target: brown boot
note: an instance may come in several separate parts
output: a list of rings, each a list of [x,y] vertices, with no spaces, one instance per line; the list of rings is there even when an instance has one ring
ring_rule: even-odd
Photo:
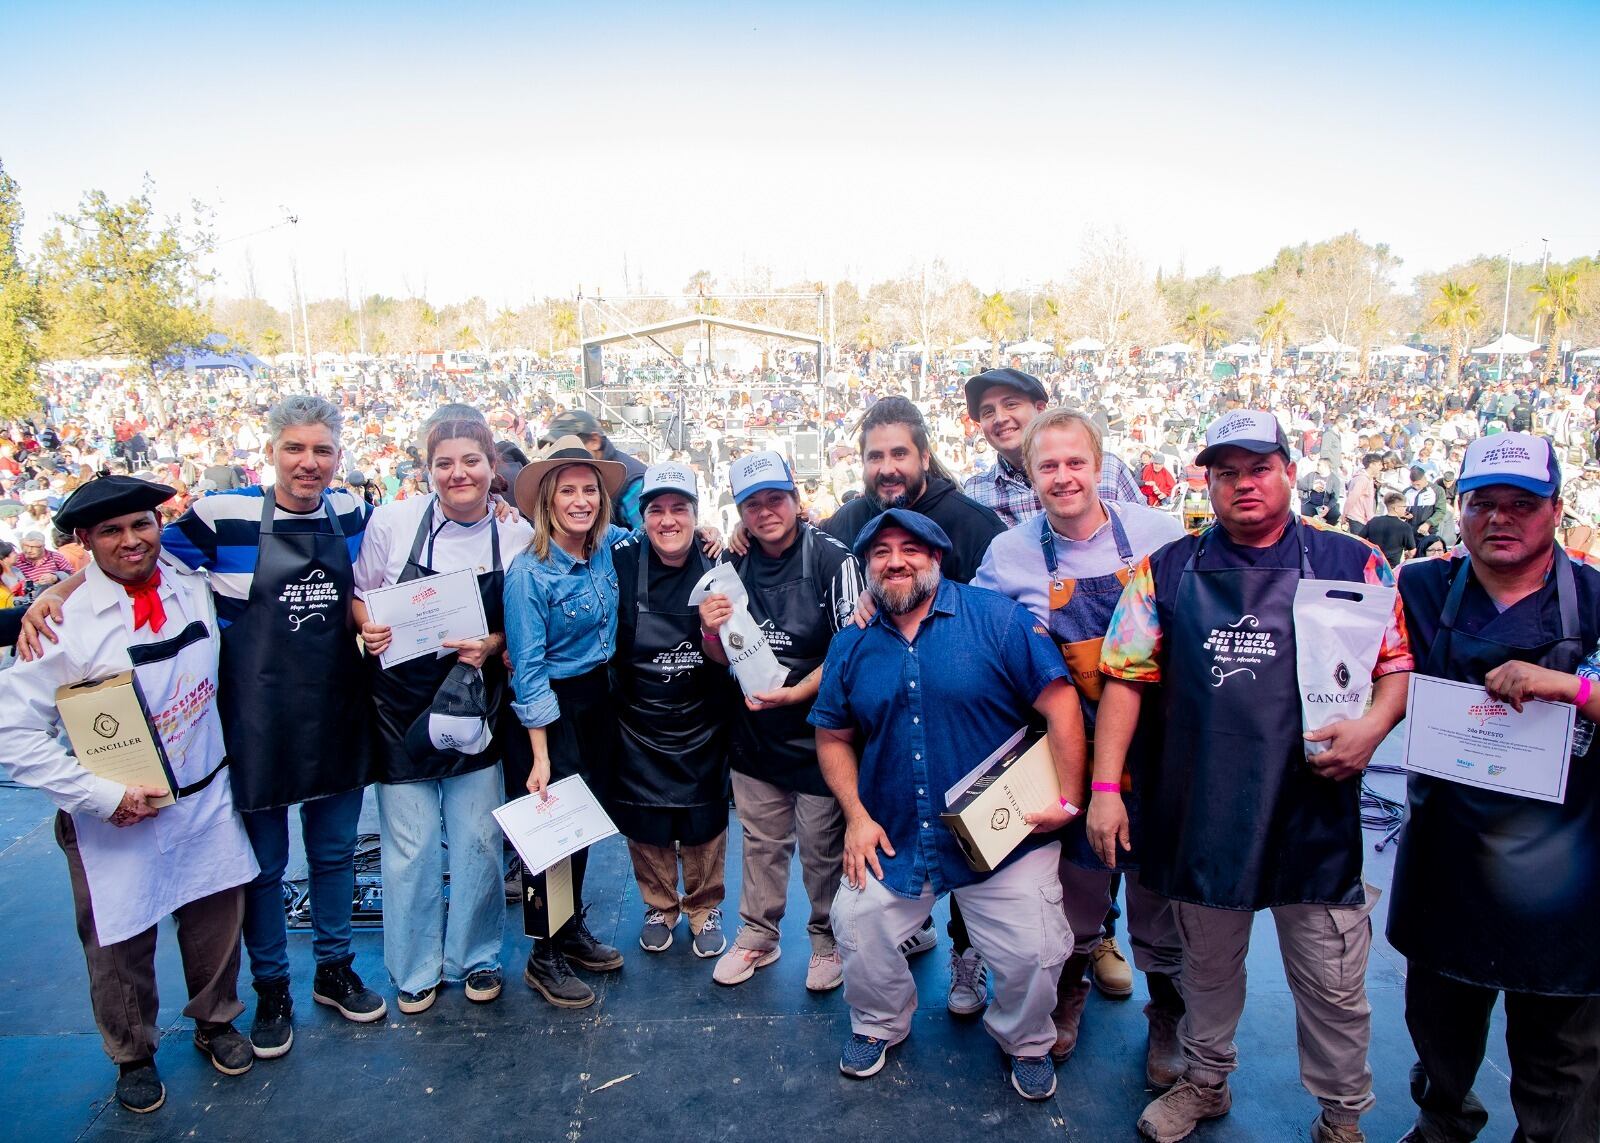
[[[1152,1000],[1143,1008],[1148,1024],[1146,1067],[1147,1083],[1155,1090],[1162,1091],[1172,1086],[1183,1074],[1185,1063],[1178,1035],[1178,1025],[1184,1011],[1183,1003],[1172,977],[1151,973],[1146,978]]]
[[[1089,962],[1089,955],[1072,955],[1064,964],[1057,990],[1058,1002],[1051,1016],[1056,1030],[1056,1040],[1049,1053],[1059,1063],[1065,1063],[1074,1052],[1078,1038],[1080,1021],[1091,987],[1090,982],[1084,978]]]

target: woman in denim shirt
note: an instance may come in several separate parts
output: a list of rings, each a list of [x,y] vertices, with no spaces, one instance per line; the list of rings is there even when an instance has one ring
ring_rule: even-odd
[[[533,524],[533,540],[507,570],[504,595],[506,632],[515,699],[511,707],[530,735],[533,763],[527,789],[541,796],[551,781],[577,774],[602,798],[616,745],[615,721],[610,717],[607,663],[616,646],[618,587],[610,546],[630,533],[611,524],[611,499],[627,474],[621,463],[594,459],[578,437],[560,437],[518,474],[515,491],[519,509]],[[571,962],[591,971],[614,971],[624,963],[620,951],[597,940],[587,927],[582,897],[587,850],[581,850],[571,858],[575,915],[550,939],[535,938],[524,980],[554,1005],[567,1008],[587,1007],[595,998],[591,988],[572,974]]]

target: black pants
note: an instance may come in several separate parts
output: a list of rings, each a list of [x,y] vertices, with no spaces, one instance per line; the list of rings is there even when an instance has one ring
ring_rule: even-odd
[[[1511,1067],[1510,1093],[1518,1124],[1512,1143],[1591,1143],[1600,1138],[1600,997],[1566,997],[1507,992],[1505,996],[1508,1053]],[[1406,980],[1405,1017],[1419,1058],[1411,1073],[1411,1093],[1418,1106],[1417,1131],[1423,1143],[1454,1143],[1474,1140],[1488,1121],[1488,1113],[1471,1089],[1483,1060],[1497,990],[1456,982],[1412,963]]]

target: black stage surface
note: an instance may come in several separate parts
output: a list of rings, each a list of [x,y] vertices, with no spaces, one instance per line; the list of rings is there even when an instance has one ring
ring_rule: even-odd
[[[600,1001],[583,1012],[557,1012],[521,983],[521,966],[531,943],[520,934],[520,910],[508,910],[505,994],[490,1006],[471,1005],[456,986],[419,1018],[399,1017],[382,963],[381,932],[358,932],[356,969],[391,1001],[387,1021],[359,1027],[312,1003],[310,935],[291,934],[297,1026],[294,1051],[232,1080],[217,1074],[192,1046],[171,922],[164,923],[158,955],[165,1035],[158,1061],[169,1092],[166,1107],[146,1117],[126,1113],[111,1097],[114,1076],[91,1017],[63,858],[52,841],[47,801],[32,791],[0,789],[0,899],[8,909],[0,941],[0,1077],[9,1096],[4,1138],[20,1140],[438,1140],[607,1141],[870,1139],[957,1140],[1136,1140],[1134,1121],[1150,1095],[1143,1085],[1143,984],[1124,1002],[1091,997],[1077,1054],[1059,1070],[1058,1094],[1045,1104],[1027,1104],[1008,1086],[997,1049],[978,1023],[957,1021],[944,1010],[948,942],[913,961],[922,1001],[911,1036],[872,1080],[852,1081],[839,1075],[835,1062],[850,1025],[840,992],[814,996],[803,988],[808,949],[796,867],[781,960],[736,989],[711,983],[712,961],[693,958],[681,923],[672,949],[653,957],[636,946],[641,907],[620,838],[601,843],[590,866],[593,929],[625,949],[628,963],[618,974],[589,977]],[[1199,1143],[1304,1140],[1317,1108],[1298,1080],[1293,1015],[1270,919],[1256,923],[1232,1114],[1196,1130]],[[1402,1016],[1403,961],[1381,940],[1383,903],[1367,984],[1374,1012],[1373,1064],[1378,1104],[1363,1121],[1370,1140],[1392,1143],[1411,1123],[1407,1078],[1413,1055]],[[1487,1137],[1506,1138],[1511,1132],[1502,1026],[1496,1028],[1477,1090],[1493,1115]],[[1387,886],[1394,855],[1368,852],[1368,880]],[[730,846],[729,929],[736,927],[738,829]],[[1397,793],[1400,779],[1379,776],[1380,787]]]

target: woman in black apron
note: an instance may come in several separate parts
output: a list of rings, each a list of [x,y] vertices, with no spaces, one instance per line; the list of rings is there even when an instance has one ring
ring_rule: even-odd
[[[400,1011],[412,1015],[431,1007],[443,980],[462,980],[469,1000],[486,1003],[500,995],[504,911],[500,832],[491,811],[502,802],[501,751],[492,734],[505,692],[502,552],[523,546],[532,532],[524,521],[495,521],[489,498],[495,452],[486,426],[477,420],[445,420],[430,427],[425,449],[435,496],[382,506],[374,512],[356,569],[356,584],[363,592],[461,571],[475,576],[489,632],[485,638],[448,643],[456,654],[422,656],[384,666],[379,658],[391,641],[390,629],[368,622],[365,605],[357,603],[370,656],[385,896],[385,962],[397,986]],[[448,837],[450,902],[445,912],[443,847]]]
[[[678,464],[662,464],[649,469],[639,498],[646,539],[626,540],[613,551],[622,595],[612,676],[621,741],[611,793],[611,814],[627,841],[646,914],[639,943],[646,951],[661,952],[671,946],[678,916],[688,914],[694,955],[713,958],[725,950],[720,907],[725,887],[729,732],[733,696],[727,671],[704,658],[697,610],[688,604],[689,592],[712,563],[695,545],[696,492],[692,473]],[[683,894],[677,892],[681,867]]]
[[[611,548],[630,533],[611,524],[611,499],[626,475],[622,464],[594,459],[577,436],[558,438],[517,475],[517,507],[534,525],[530,546],[511,563],[505,588],[505,610],[517,716],[527,731],[534,759],[527,789],[542,796],[550,782],[579,775],[602,801],[608,801],[617,743],[616,712],[611,696],[607,665],[616,645],[618,589]],[[537,936],[538,920],[524,888],[525,926],[535,938],[523,979],[557,1007],[582,1008],[595,1001],[591,988],[572,974],[571,962],[591,971],[615,971],[624,963],[620,951],[597,940],[586,924],[583,890],[587,848],[571,856],[574,916],[552,937]]]
[[[1580,718],[1563,802],[1551,803],[1412,773],[1407,778],[1408,812],[1397,855],[1387,933],[1407,961],[1406,1016],[1420,1060],[1412,1071],[1412,1093],[1420,1108],[1418,1124],[1444,1138],[1472,1138],[1486,1123],[1487,1113],[1471,1091],[1498,991],[1504,991],[1518,1139],[1596,1139],[1600,1088],[1594,1064],[1600,1014],[1600,777],[1593,764],[1592,724]],[[1470,558],[1410,569],[1401,578],[1401,592],[1417,645],[1426,675],[1479,684],[1510,663],[1542,666],[1520,697],[1573,701],[1564,687],[1596,642],[1594,572],[1579,568],[1557,547],[1546,585],[1501,611],[1482,588]],[[1577,573],[1591,581],[1580,594]]]

